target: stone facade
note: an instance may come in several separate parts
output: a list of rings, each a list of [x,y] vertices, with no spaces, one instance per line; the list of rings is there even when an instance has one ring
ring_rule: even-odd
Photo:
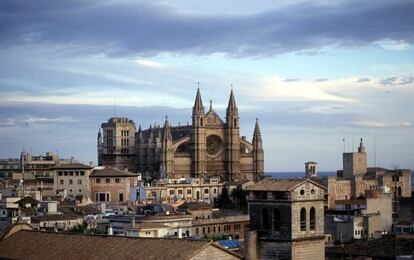
[[[105,167],[96,167],[90,175],[90,179],[91,199],[95,202],[102,202],[110,204],[117,205],[127,204],[129,198],[131,187],[136,187],[138,183],[138,175],[134,173],[128,172],[107,166]]]
[[[151,125],[149,129],[142,130],[140,126],[135,133],[135,125],[133,121],[126,118],[110,118],[107,123],[102,124],[103,134],[99,130],[98,137],[98,164],[111,166],[122,169],[127,168],[131,171],[143,173],[146,177],[150,176],[154,178],[190,178],[219,177],[224,181],[247,180],[261,180],[264,169],[264,155],[260,128],[257,120],[255,127],[252,142],[247,141],[245,137],[240,136],[239,114],[234,95],[232,90],[229,100],[225,120],[221,119],[212,106],[205,112],[200,92],[198,89],[192,112],[192,125],[171,126],[167,118],[163,127]]]
[[[89,176],[91,172],[93,167],[85,165],[78,163],[69,163],[57,166],[54,170],[54,194],[56,195],[59,190],[66,190],[66,194],[73,197],[79,196],[83,196],[89,198],[90,194]]]
[[[320,184],[310,179],[291,179],[289,180],[263,180],[248,188],[250,192],[249,197],[248,206],[250,218],[250,229],[257,232],[257,254],[246,252],[250,256],[256,255],[260,259],[324,259],[324,252],[325,248],[324,239],[324,187]],[[249,243],[255,242],[249,239]],[[246,248],[252,248],[247,245]]]

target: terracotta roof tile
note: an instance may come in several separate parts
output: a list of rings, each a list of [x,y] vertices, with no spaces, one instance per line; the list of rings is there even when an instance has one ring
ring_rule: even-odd
[[[298,178],[294,178],[296,179],[265,179],[256,183],[253,185],[248,187],[247,190],[250,191],[290,191],[301,184],[307,181],[311,182],[316,185],[322,187],[320,188],[325,188],[318,182],[316,182],[310,179]]]
[[[130,238],[132,237],[108,236],[79,234],[71,233],[59,233],[32,231],[22,230],[1,241],[0,242],[0,258],[25,259],[103,259],[172,259],[176,260],[183,259],[189,259],[197,253],[210,245],[218,248],[220,246],[215,245],[209,241],[174,239]],[[228,253],[241,259],[241,256],[225,249],[220,249]]]
[[[94,168],[93,172],[91,173],[90,177],[133,177],[138,176],[138,174],[115,168],[109,166],[105,166],[103,167],[98,167]]]

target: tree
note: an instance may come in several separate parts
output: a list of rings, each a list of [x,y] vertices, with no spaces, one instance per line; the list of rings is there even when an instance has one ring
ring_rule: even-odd
[[[232,190],[231,195],[232,199],[236,202],[236,205],[239,210],[242,210],[247,209],[247,193],[246,191],[242,189],[241,185],[238,185],[237,188]]]
[[[216,202],[216,207],[221,208],[233,208],[234,206],[234,205],[231,200],[230,200],[228,191],[227,187],[224,186],[222,190],[222,192],[218,197],[217,201]]]

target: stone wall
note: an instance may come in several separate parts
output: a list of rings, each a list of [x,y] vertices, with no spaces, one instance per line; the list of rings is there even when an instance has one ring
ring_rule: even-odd
[[[292,259],[299,260],[320,260],[325,259],[325,242],[323,237],[322,239],[314,240],[309,240],[293,242],[292,245]]]

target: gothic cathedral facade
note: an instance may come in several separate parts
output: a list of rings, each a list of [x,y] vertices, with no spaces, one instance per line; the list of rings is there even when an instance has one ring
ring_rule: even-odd
[[[231,91],[224,122],[211,106],[206,113],[202,101],[200,90],[198,88],[192,112],[192,124],[183,126],[171,126],[167,117],[162,127],[153,125],[143,131],[140,126],[136,131],[135,123],[127,118],[119,117],[109,119],[107,123],[102,124],[98,134],[98,165],[106,165],[139,173],[156,178],[220,177],[223,181],[242,181],[247,180],[256,181],[262,178],[264,170],[264,153],[260,129],[257,119],[251,143],[240,134],[239,114],[233,91]]]

